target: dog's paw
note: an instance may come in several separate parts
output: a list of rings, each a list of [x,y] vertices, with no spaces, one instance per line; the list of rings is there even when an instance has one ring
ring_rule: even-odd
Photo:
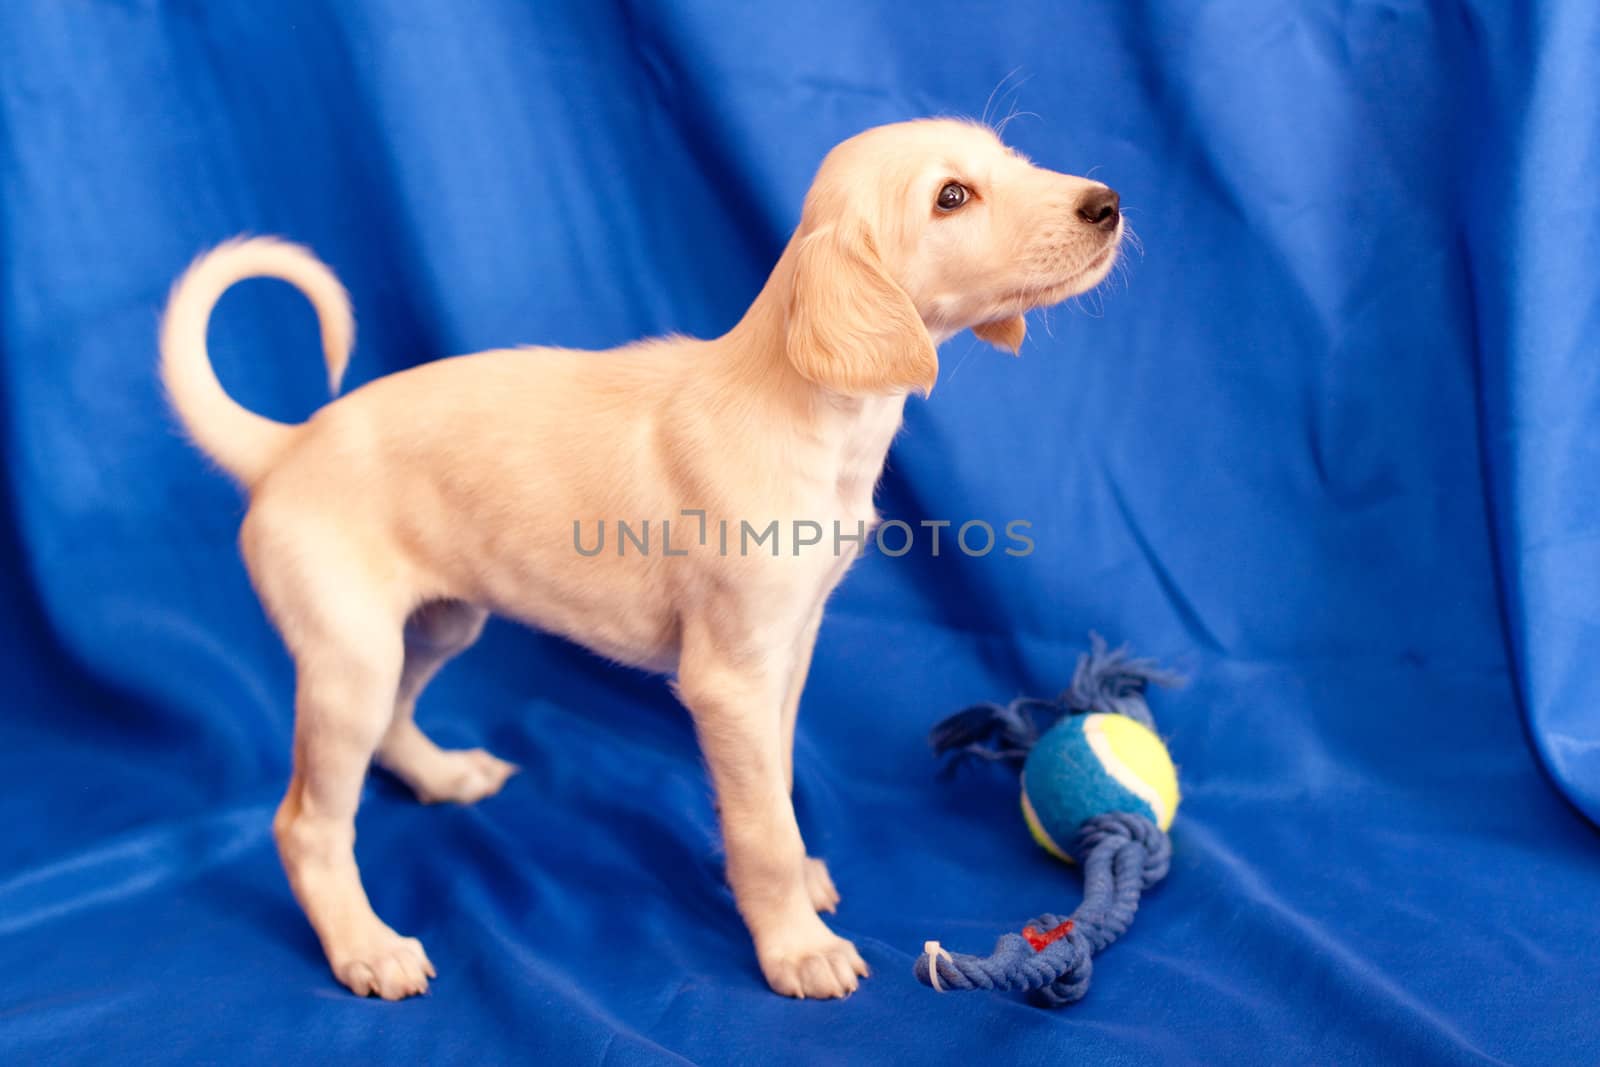
[[[834,934],[813,915],[814,925],[791,936],[782,938],[772,947],[760,953],[761,968],[771,988],[782,995],[799,998],[829,999],[846,997],[857,989],[860,978],[870,975],[870,970],[851,942]]]
[[[804,872],[806,887],[813,909],[819,912],[835,913],[840,902],[840,895],[835,886],[824,860],[807,856],[804,861]]]
[[[507,780],[520,769],[516,765],[501,759],[483,749],[445,751],[429,764],[426,775],[415,782],[414,789],[419,800],[428,804],[445,803],[470,804],[499,792]]]
[[[437,975],[418,940],[387,931],[355,951],[341,957],[333,963],[333,970],[339,981],[360,996],[378,996],[387,1000],[398,1000],[427,992],[429,979]]]

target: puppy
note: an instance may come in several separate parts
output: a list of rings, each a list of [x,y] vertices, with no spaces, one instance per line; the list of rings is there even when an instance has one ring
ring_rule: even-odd
[[[374,758],[426,801],[472,802],[497,791],[516,768],[486,752],[441,750],[413,722],[414,703],[431,676],[477,638],[489,611],[565,636],[622,663],[668,672],[692,716],[718,799],[730,885],[771,989],[793,997],[842,998],[869,972],[859,953],[817,916],[839,900],[823,862],[807,856],[790,799],[795,718],[825,603],[877,520],[872,496],[909,393],[928,394],[936,380],[938,345],[963,328],[1014,352],[1025,337],[1024,312],[1091,289],[1110,271],[1123,232],[1117,194],[1102,184],[1036,167],[982,125],[928,119],[872,129],[835,147],[820,166],[793,237],[746,315],[720,339],[655,339],[600,353],[519,347],[445,359],[376,380],[292,426],[249,412],[225,394],[209,362],[205,332],[214,303],[239,279],[274,276],[298,287],[316,308],[331,387],[336,395],[354,335],[348,296],[330,270],[302,248],[270,239],[236,240],[201,257],[176,284],[161,326],[161,374],[172,404],[197,445],[250,493],[239,543],[256,591],[296,662],[297,687],[292,779],[272,827],[288,878],[338,980],[355,992],[397,999],[424,992],[435,971],[418,941],[393,931],[371,908],[353,858],[354,820],[364,775]],[[594,552],[595,533],[623,518],[631,536]],[[757,541],[773,519],[794,544]]]

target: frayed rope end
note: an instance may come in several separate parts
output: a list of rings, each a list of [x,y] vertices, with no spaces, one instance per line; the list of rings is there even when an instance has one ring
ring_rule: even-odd
[[[1152,684],[1171,689],[1187,681],[1182,675],[1158,666],[1153,659],[1133,658],[1126,644],[1112,650],[1100,634],[1090,632],[1090,651],[1080,655],[1071,684],[1057,699],[1073,713],[1104,713],[1125,715],[1154,730],[1154,722],[1144,695]]]

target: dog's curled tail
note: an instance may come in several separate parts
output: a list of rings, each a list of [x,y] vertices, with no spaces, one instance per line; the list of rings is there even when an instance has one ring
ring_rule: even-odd
[[[212,310],[225,291],[238,281],[258,277],[276,278],[297,287],[317,312],[331,393],[337,395],[354,339],[354,322],[348,294],[332,271],[305,248],[269,236],[228,241],[198,258],[174,285],[160,327],[160,374],[169,399],[195,444],[247,488],[251,486],[269,470],[296,435],[298,427],[269,419],[246,409],[227,394],[215,374],[207,349],[207,329]]]

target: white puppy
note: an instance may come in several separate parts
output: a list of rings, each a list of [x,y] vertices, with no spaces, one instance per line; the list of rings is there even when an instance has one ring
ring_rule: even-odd
[[[471,802],[497,791],[515,768],[484,751],[442,751],[412,721],[417,694],[446,660],[473,643],[490,611],[566,636],[620,662],[675,673],[677,693],[692,714],[718,798],[730,883],[768,983],[783,995],[830,998],[849,994],[868,970],[856,949],[817,917],[839,900],[822,861],[807,858],[790,799],[794,722],[824,604],[877,519],[872,496],[909,392],[926,394],[936,381],[936,346],[963,328],[1014,351],[1025,336],[1024,312],[1093,288],[1111,268],[1122,232],[1116,194],[1101,184],[1036,168],[979,124],[934,119],[874,128],[839,145],[823,161],[787,250],[742,320],[718,340],[658,339],[600,353],[522,347],[441,360],[375,381],[292,426],[251,413],[225,395],[210,365],[205,340],[212,307],[231,284],[256,275],[284,279],[303,291],[318,311],[330,382],[336,393],[354,335],[348,297],[331,271],[303,249],[266,238],[229,243],[201,257],[175,286],[161,329],[161,373],[172,402],[198,446],[247,488],[251,501],[239,538],[251,578],[298,667],[293,775],[273,828],[288,878],[339,980],[357,993],[399,998],[422,992],[435,971],[417,940],[397,934],[372,911],[353,858],[354,820],[363,779],[373,757],[427,801]],[[782,543],[748,540],[777,520]],[[595,554],[602,522],[619,536]],[[645,552],[637,540],[644,521],[655,537]]]

